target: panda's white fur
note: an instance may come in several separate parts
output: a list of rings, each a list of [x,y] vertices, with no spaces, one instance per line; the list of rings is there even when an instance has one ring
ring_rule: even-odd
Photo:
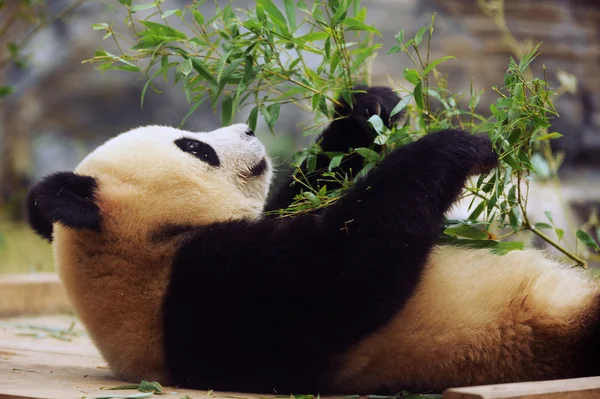
[[[293,220],[262,220],[273,171],[269,160],[261,173],[252,175],[252,168],[266,158],[265,148],[242,123],[207,133],[187,132],[168,127],[152,126],[135,129],[113,138],[86,157],[72,174],[52,176],[32,188],[29,205],[31,226],[53,241],[56,266],[78,314],[116,375],[127,380],[153,379],[208,389],[320,389],[324,392],[371,393],[409,388],[441,391],[452,386],[557,378],[590,373],[588,354],[582,352],[598,319],[599,287],[583,271],[572,269],[534,250],[514,251],[500,257],[486,250],[433,246],[438,220],[452,203],[469,173],[485,172],[494,166],[487,144],[459,132],[436,133],[391,155],[355,189],[328,210]],[[221,165],[217,168],[178,148],[172,143],[183,136],[204,141],[217,152]],[[360,132],[362,119],[349,119],[354,125],[333,124],[323,137]],[[257,315],[263,326],[237,325]],[[206,272],[215,288],[193,279]],[[342,305],[334,311],[327,306],[340,300]],[[371,250],[378,259],[376,263],[364,254]],[[216,320],[197,320],[209,314]],[[344,293],[328,297],[329,290]],[[375,99],[386,105],[384,95]],[[326,312],[312,320],[312,313]]]
[[[272,173],[270,164],[263,175],[250,179],[246,178],[250,168],[266,157],[265,149],[259,140],[246,134],[248,126],[240,124],[209,132],[191,132],[163,126],[142,127],[117,135],[88,155],[76,168],[75,173],[94,177],[100,183],[95,199],[103,219],[104,240],[98,240],[92,232],[74,230],[57,223],[54,227],[54,257],[57,270],[75,308],[104,356],[121,377],[135,379],[142,374],[148,378],[163,379],[162,328],[156,321],[160,315],[161,299],[169,279],[170,263],[177,248],[173,241],[157,242],[152,240],[151,232],[173,225],[204,225],[211,222],[232,219],[255,219],[260,217],[267,195]],[[173,141],[182,137],[199,138],[213,147],[221,159],[222,167],[214,168],[175,147]]]
[[[346,355],[344,365],[336,378],[336,386],[349,392],[368,392],[376,386],[382,386],[394,391],[407,386],[427,387],[439,391],[449,387],[479,385],[514,381],[541,380],[560,376],[563,359],[567,357],[572,348],[557,346],[583,334],[582,328],[596,312],[600,289],[582,269],[577,270],[553,260],[538,250],[513,251],[500,257],[485,249],[473,250],[439,245],[434,251],[416,291],[411,297],[403,310],[385,327],[357,345]],[[536,331],[545,331],[546,341],[536,340]],[[537,368],[540,363],[546,368]]]

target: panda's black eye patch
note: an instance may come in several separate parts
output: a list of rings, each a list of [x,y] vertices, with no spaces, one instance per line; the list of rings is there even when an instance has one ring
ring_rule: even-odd
[[[173,142],[183,151],[189,153],[212,166],[216,167],[220,167],[220,161],[218,156],[214,149],[208,144],[204,143],[204,142],[189,138],[182,138]]]

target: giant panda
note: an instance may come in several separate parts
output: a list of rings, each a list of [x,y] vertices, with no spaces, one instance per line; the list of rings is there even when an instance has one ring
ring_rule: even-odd
[[[438,238],[444,215],[456,200],[469,176],[490,172],[498,163],[489,140],[458,130],[437,131],[388,154],[380,163],[330,207],[292,217],[266,216],[265,212],[288,206],[301,189],[287,182],[271,193],[272,165],[261,142],[245,124],[237,124],[209,132],[190,132],[162,126],[140,127],[116,136],[88,155],[75,170],[53,173],[32,186],[27,199],[28,221],[35,231],[53,243],[56,268],[78,314],[115,375],[127,381],[151,380],[195,389],[289,394],[308,393],[335,394],[395,393],[403,389],[440,392],[449,387],[587,376],[599,373],[599,287],[584,272],[567,267],[534,250],[514,251],[500,257],[484,249],[470,249],[439,244]],[[400,99],[387,87],[368,87],[335,109],[338,116],[317,139],[325,151],[342,151],[370,144],[375,136],[367,121],[375,112],[391,125],[390,111]],[[340,166],[343,174],[360,164],[350,158]]]

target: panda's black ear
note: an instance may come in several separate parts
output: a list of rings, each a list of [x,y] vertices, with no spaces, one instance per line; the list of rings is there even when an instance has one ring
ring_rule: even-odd
[[[71,172],[57,172],[46,177],[36,184],[29,190],[26,201],[26,209],[28,222],[35,232],[52,242],[53,223],[57,222],[67,227],[78,229],[100,229],[100,214],[99,209],[93,197],[98,186],[96,178],[76,174]]]

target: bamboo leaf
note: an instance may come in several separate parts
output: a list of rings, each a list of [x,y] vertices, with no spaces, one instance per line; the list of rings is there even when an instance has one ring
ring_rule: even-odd
[[[256,130],[258,115],[258,106],[254,106],[248,116],[247,123],[249,127],[252,131]]]
[[[355,18],[348,17],[343,20],[342,24],[347,27],[345,31],[363,31],[373,33],[381,37],[382,37],[381,33],[375,27],[367,25]]]
[[[284,16],[278,8],[273,2],[272,0],[257,0],[257,4],[261,5],[274,22],[282,28],[287,28],[287,24]]]
[[[344,153],[340,155],[334,156],[331,160],[328,167],[328,170],[331,171],[336,168],[340,165],[344,157]]]
[[[216,87],[218,86],[216,79],[214,77],[206,67],[204,63],[198,58],[192,58],[191,60],[193,68],[197,71],[199,75],[203,77],[211,86]]]
[[[429,26],[423,26],[425,27],[421,27],[416,34],[414,40],[415,40],[415,44],[418,46],[421,44],[423,37]]]
[[[444,233],[456,236],[469,238],[473,239],[484,240],[489,239],[488,234],[472,226],[463,225],[456,227],[449,227],[444,230]]]
[[[409,68],[405,68],[404,73],[403,71],[403,76],[406,80],[415,85],[416,85],[421,82],[421,77],[416,69]]]
[[[361,147],[363,148],[357,148],[353,151],[360,155],[364,158],[369,162],[378,162],[380,158],[380,155],[376,152],[368,148],[367,148]]]
[[[557,132],[553,132],[551,133],[539,136],[534,140],[540,141],[559,138],[564,136],[563,135]]]
[[[385,126],[380,116],[376,114],[373,114],[368,120],[368,121],[371,125],[378,133],[382,133],[384,131],[385,127]]]
[[[578,229],[576,233],[576,237],[583,243],[588,247],[593,249],[597,251],[600,251],[600,247],[598,244],[591,235],[584,231],[580,229]]]
[[[524,250],[524,243],[516,241],[508,241],[506,242],[501,242],[494,248],[492,248],[492,252],[495,254],[500,255],[504,255],[511,251],[516,250]]]
[[[231,122],[233,115],[233,98],[227,94],[222,101],[222,105],[221,116],[223,126],[228,126]]]
[[[390,117],[393,117],[403,111],[410,102],[410,100],[414,97],[412,93],[402,98],[400,102],[395,106],[390,115]]]
[[[424,103],[422,91],[422,85],[420,81],[415,87],[414,92],[413,91],[416,104],[420,110],[424,108]]]
[[[557,235],[559,241],[561,241],[563,238],[565,233],[563,229],[559,228],[555,228],[555,231]]]
[[[456,59],[456,57],[452,56],[447,56],[440,59],[430,62],[427,66],[423,71],[423,76],[427,75],[430,72],[438,65],[443,62],[450,59]]]
[[[284,0],[284,4],[288,22],[291,28],[291,31],[294,32],[296,31],[296,17],[295,6],[293,0]]]

